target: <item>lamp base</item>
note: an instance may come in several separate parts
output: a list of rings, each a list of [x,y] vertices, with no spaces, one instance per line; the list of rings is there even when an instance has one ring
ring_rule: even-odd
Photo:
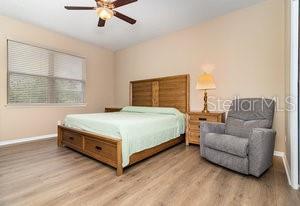
[[[205,89],[204,96],[204,110],[203,108],[202,113],[209,113],[207,101],[208,97],[207,99],[207,92]]]
[[[210,113],[210,111],[206,109],[204,109],[203,108],[202,113]]]

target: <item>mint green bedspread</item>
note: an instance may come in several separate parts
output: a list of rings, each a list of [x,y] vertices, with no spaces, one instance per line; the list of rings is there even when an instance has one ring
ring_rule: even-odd
[[[174,108],[138,107],[125,107],[121,112],[109,113],[78,114],[67,115],[64,121],[65,126],[92,132],[100,135],[104,135],[116,138],[122,138],[122,163],[123,167],[128,166],[130,155],[135,153],[158,145],[180,136],[180,135],[185,133],[185,115]]]

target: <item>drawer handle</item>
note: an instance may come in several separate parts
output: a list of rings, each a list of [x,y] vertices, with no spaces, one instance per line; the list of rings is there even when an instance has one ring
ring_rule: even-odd
[[[70,140],[74,140],[74,138],[73,137],[69,137]]]
[[[207,118],[199,118],[200,121],[207,121]]]
[[[95,149],[99,151],[103,150],[102,149],[100,146],[95,146]]]

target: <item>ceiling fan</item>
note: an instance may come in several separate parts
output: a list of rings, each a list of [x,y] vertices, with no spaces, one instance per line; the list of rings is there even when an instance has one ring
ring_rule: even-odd
[[[111,0],[95,0],[96,2],[96,7],[75,6],[65,6],[65,9],[70,10],[96,10],[96,12],[99,17],[98,26],[100,27],[104,27],[107,20],[111,19],[114,16],[127,22],[131,24],[135,24],[136,20],[129,17],[119,12],[114,10],[116,8],[132,3],[138,1],[136,0],[116,0],[112,2]]]

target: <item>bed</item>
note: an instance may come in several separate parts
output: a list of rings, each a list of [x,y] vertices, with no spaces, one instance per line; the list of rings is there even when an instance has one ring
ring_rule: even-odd
[[[130,82],[130,106],[123,108],[120,112],[108,113],[82,114],[77,114],[67,115],[62,125],[58,125],[58,135],[57,142],[59,147],[66,146],[111,166],[117,169],[117,176],[122,175],[124,168],[164,150],[177,144],[184,140],[185,126],[185,115],[189,110],[189,75],[180,75],[176,76],[134,81]]]

